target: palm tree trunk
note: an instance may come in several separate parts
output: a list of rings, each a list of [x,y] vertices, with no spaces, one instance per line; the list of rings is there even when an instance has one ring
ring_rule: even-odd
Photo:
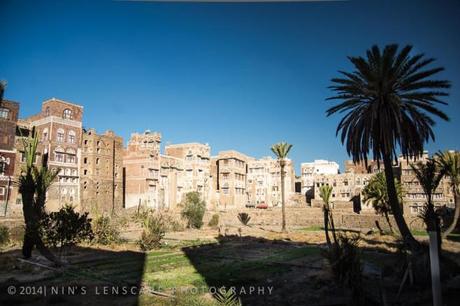
[[[460,205],[458,202],[458,191],[455,185],[453,188],[453,189],[455,208],[454,218],[453,218],[452,222],[447,229],[443,232],[442,237],[442,238],[446,238],[456,227],[458,220],[460,216]]]
[[[391,223],[387,210],[386,212],[385,210],[384,214],[387,222],[389,226],[389,229],[392,234],[394,233]]]
[[[329,223],[329,214],[328,210],[324,204],[323,210],[324,214],[324,228],[325,232],[326,240],[328,246],[331,246],[331,242],[328,231]]]
[[[281,192],[282,210],[282,231],[285,232],[286,230],[285,210],[285,199],[284,180],[284,167],[283,160],[280,166],[281,166]]]
[[[385,175],[389,201],[394,217],[400,233],[405,243],[410,249],[412,251],[417,253],[420,249],[420,244],[414,237],[410,231],[404,218],[402,212],[401,207],[399,202],[395,185],[394,176],[390,154],[384,154],[383,157]]]
[[[331,227],[331,229],[333,237],[334,242],[336,245],[338,241],[337,240],[335,229],[335,228],[332,212],[329,208],[329,219]]]
[[[36,247],[40,254],[53,263],[58,266],[62,266],[63,264],[45,245],[42,240],[40,236],[39,230],[40,226],[40,216],[41,210],[35,209],[34,206],[34,188],[26,188],[21,192],[23,200],[23,211],[25,227],[25,231],[23,244],[22,251],[23,256],[27,259],[32,256],[33,248]]]

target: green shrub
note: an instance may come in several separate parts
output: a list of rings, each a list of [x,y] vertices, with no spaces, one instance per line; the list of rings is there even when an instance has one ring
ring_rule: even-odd
[[[0,225],[0,247],[1,247],[9,243],[10,241],[10,235],[9,228],[3,225]]]
[[[152,214],[161,214],[164,222],[166,232],[170,231],[174,232],[176,231],[180,231],[184,230],[185,226],[183,221],[177,213],[170,212],[164,211],[156,211],[150,208],[143,208],[141,207],[138,212],[132,215],[132,220],[139,225],[143,226],[146,218]]]
[[[235,291],[233,290],[227,290],[223,287],[216,291],[215,295],[214,296],[217,301],[218,305],[227,306],[242,306],[242,304],[241,299],[237,296]]]
[[[219,222],[219,214],[213,214],[210,221],[208,222],[208,226],[214,228],[216,228],[218,226]]]
[[[10,240],[16,242],[23,242],[25,230],[25,227],[21,225],[22,226],[15,226],[9,229],[10,236]]]
[[[136,223],[142,225],[144,221],[153,210],[149,208],[145,208],[141,206],[132,216],[132,220]]]
[[[205,211],[205,202],[201,200],[198,192],[190,192],[186,194],[186,197],[182,203],[183,209],[181,213],[183,217],[187,220],[187,228],[201,228],[203,224],[203,218]]]
[[[93,222],[93,227],[94,237],[93,242],[104,245],[107,245],[113,243],[117,243],[121,241],[119,229],[117,225],[110,217],[106,216],[98,216]]]
[[[247,226],[251,218],[248,213],[239,213],[238,216],[239,221],[244,225]]]
[[[140,248],[144,251],[152,250],[152,249],[161,247],[161,241],[165,234],[166,228],[164,217],[161,213],[152,213],[146,217],[144,221],[143,230],[141,238],[138,242]]]
[[[172,213],[165,212],[161,212],[163,219],[165,227],[165,231],[172,231],[170,232],[182,231],[185,229],[185,225],[183,220],[181,219],[180,215]]]
[[[88,213],[78,214],[71,205],[64,205],[58,212],[52,212],[45,217],[42,223],[43,236],[45,243],[51,246],[64,248],[65,247],[70,247],[84,240],[90,240],[94,237],[91,225],[91,220],[88,216]]]
[[[361,254],[358,246],[360,239],[359,235],[355,235],[351,237],[342,234],[338,236],[338,242],[331,245],[322,255],[327,258],[331,266],[335,279],[338,284],[346,286],[352,290],[352,296],[354,305],[363,305],[362,284],[362,271]]]

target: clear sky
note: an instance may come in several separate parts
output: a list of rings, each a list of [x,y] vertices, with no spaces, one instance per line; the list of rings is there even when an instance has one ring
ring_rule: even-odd
[[[21,103],[21,118],[39,112],[43,99],[55,97],[84,105],[84,127],[95,127],[99,133],[110,128],[127,140],[132,132],[148,129],[163,133],[163,143],[197,142],[210,143],[214,155],[220,150],[235,149],[255,157],[270,155],[270,144],[283,140],[293,143],[291,157],[297,164],[319,158],[334,160],[342,166],[347,156],[344,148],[335,136],[335,130],[339,117],[325,118],[325,111],[330,104],[324,100],[332,93],[326,88],[339,69],[350,69],[346,55],[362,55],[370,45],[388,43],[413,44],[416,50],[438,59],[436,64],[447,68],[439,77],[452,80],[450,106],[442,108],[452,117],[449,123],[439,122],[435,128],[437,140],[426,147],[432,152],[444,148],[460,149],[460,44],[460,1],[336,1],[297,3],[257,3],[235,4],[86,1],[0,1],[0,78],[9,81],[5,97]]]

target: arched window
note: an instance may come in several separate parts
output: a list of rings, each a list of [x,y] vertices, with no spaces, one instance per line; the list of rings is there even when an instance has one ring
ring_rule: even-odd
[[[63,118],[66,119],[73,119],[73,114],[71,109],[65,109],[63,112]]]
[[[50,107],[48,107],[50,106],[46,107],[45,112],[45,116],[49,116],[50,114]]]
[[[76,141],[76,135],[75,131],[71,130],[68,133],[68,142],[72,144],[74,144]]]
[[[44,141],[48,140],[48,128],[45,128],[42,133],[42,141]]]
[[[1,107],[3,108],[0,108],[0,118],[7,119],[9,118],[9,111],[10,113],[9,109],[5,108]]]
[[[60,127],[57,131],[57,141],[60,142],[64,142],[65,137],[65,133],[63,129],[61,128]]]
[[[76,153],[74,149],[70,148],[69,147],[66,151],[66,162],[69,163],[76,163]]]

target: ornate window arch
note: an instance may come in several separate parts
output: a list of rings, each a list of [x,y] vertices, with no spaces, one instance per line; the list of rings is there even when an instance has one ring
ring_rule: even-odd
[[[72,144],[75,144],[76,142],[76,132],[74,130],[70,130],[68,133],[68,142]]]
[[[73,119],[73,113],[71,109],[64,109],[63,114],[63,118],[66,119]]]

